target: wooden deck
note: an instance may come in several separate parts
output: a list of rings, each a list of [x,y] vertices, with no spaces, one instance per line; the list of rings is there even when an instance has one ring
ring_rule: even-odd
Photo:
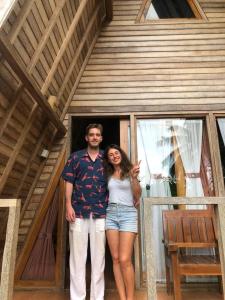
[[[49,300],[47,299],[56,300],[69,300],[69,293],[67,292],[63,292],[41,291],[18,291],[14,293],[14,295],[13,300]],[[183,299],[181,300],[197,300],[201,299],[208,300],[222,300],[223,298],[221,294],[219,292],[215,291],[210,291],[206,290],[202,291],[193,290],[191,291],[186,291],[182,293],[183,297]],[[173,300],[173,296],[168,296],[165,292],[161,291],[157,293],[157,300]],[[116,292],[112,291],[113,292],[107,292],[105,296],[105,300],[119,300],[119,298]],[[147,296],[146,291],[136,291],[136,296],[135,300],[147,300]]]

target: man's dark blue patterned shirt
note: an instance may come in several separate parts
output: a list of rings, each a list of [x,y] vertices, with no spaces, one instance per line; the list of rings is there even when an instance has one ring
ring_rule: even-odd
[[[100,151],[95,161],[92,161],[86,149],[72,153],[67,162],[62,173],[62,178],[67,181],[73,184],[72,205],[75,211],[76,217],[81,218],[89,218],[91,213],[93,218],[105,218],[106,214],[106,208],[108,203],[108,199],[107,184],[106,179],[104,175],[103,162],[103,153],[104,152]]]

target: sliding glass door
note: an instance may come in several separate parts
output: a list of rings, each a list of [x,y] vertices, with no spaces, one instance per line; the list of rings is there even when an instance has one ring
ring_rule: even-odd
[[[214,188],[209,150],[209,146],[205,124],[205,120],[198,118],[194,119],[186,118],[173,118],[169,119],[137,119],[137,146],[138,160],[141,160],[141,165],[140,180],[142,188],[142,198],[149,197],[169,197],[184,196],[191,197],[214,196]],[[155,242],[156,253],[157,275],[158,281],[165,281],[164,252],[162,241],[163,236],[162,227],[162,219],[161,212],[165,209],[175,209],[178,207],[173,207],[167,205],[159,207],[154,207],[153,220],[153,229],[156,237]],[[143,249],[142,252],[142,268],[145,272],[145,257]],[[141,241],[141,248],[144,249],[144,237],[143,230],[141,230],[142,234]],[[143,202],[141,208],[141,228],[143,225]],[[206,209],[206,207],[200,206],[191,207],[187,206],[186,208],[197,208]]]

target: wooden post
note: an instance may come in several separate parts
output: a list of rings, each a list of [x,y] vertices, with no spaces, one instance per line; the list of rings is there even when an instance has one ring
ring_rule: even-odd
[[[179,151],[178,146],[177,140],[174,132],[173,131],[172,141],[174,149],[174,153],[175,169],[176,182],[177,196],[182,197],[186,195],[186,187],[185,174],[183,165]],[[179,209],[184,209],[187,207],[184,205],[178,205]]]
[[[113,0],[105,0],[106,18],[105,16],[106,23],[107,22],[108,22],[112,21],[113,17]]]
[[[0,207],[9,207],[9,213],[6,233],[6,237],[3,256],[1,276],[0,291],[0,300],[11,300],[13,295],[14,274],[16,255],[18,235],[19,224],[20,214],[20,199],[0,199]]]

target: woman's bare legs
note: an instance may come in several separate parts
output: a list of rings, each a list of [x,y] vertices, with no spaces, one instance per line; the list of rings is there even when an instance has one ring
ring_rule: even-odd
[[[119,246],[120,240],[120,232],[117,230],[107,230],[106,233],[107,239],[111,254],[113,262],[113,269],[115,280],[119,295],[120,299],[121,300],[126,300],[125,286],[122,273],[121,270],[119,258],[119,252],[120,244]]]
[[[126,293],[126,300],[134,300],[134,291],[135,283],[134,274],[134,270],[132,262],[132,256],[135,238],[136,238],[136,234],[131,232],[120,232],[119,239],[119,257],[120,265],[122,272]]]

